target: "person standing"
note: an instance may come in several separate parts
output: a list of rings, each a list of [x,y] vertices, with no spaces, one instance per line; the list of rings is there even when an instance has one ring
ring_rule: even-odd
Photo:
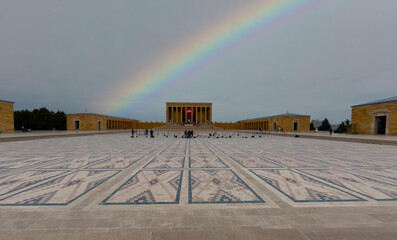
[[[152,129],[150,131],[150,137],[153,138],[154,138],[154,133]]]

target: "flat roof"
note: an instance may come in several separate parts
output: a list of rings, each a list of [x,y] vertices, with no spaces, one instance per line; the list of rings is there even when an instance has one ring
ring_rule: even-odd
[[[68,114],[65,115],[94,115],[106,117],[115,118],[127,120],[130,120],[139,121],[139,120],[127,118],[113,116],[101,114],[95,113],[72,113]]]
[[[1,100],[0,98],[0,102],[15,103],[11,101]]]
[[[350,106],[352,107],[361,106],[368,105],[377,104],[391,102],[397,101],[397,96],[395,96],[393,97],[384,99],[375,101],[372,101],[367,103]]]
[[[250,121],[263,119],[270,118],[286,116],[287,117],[300,117],[309,116],[310,118],[310,115],[304,115],[292,113],[288,113],[288,112],[286,113],[277,115],[267,116],[255,118],[243,120],[238,121],[240,122],[245,121]]]

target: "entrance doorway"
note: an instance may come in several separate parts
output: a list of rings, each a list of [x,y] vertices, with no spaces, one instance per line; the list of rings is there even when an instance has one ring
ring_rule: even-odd
[[[101,128],[101,121],[98,121],[98,129],[100,132]]]
[[[385,134],[386,132],[386,116],[379,116],[375,117],[376,128],[375,129],[377,134]]]
[[[75,120],[75,130],[79,130],[79,121],[77,120]]]
[[[294,131],[298,131],[298,122],[295,122],[294,121],[293,126]]]

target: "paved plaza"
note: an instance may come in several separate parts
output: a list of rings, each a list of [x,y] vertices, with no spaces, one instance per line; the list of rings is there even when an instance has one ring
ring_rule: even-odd
[[[220,138],[207,138],[206,133],[197,138],[175,138],[174,134],[158,133],[154,139],[141,136],[132,139],[128,133],[98,135],[0,143],[0,239],[329,239],[395,239],[397,235],[397,156],[396,146],[260,135],[243,137],[224,132]]]

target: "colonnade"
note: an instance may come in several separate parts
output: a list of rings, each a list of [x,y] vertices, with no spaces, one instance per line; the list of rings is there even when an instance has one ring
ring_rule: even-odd
[[[245,122],[241,123],[243,124],[242,128],[248,130],[258,130],[260,129],[268,131],[269,129],[269,121],[255,121],[253,122]]]
[[[114,120],[106,120],[106,129],[110,130],[113,129],[131,129],[135,127],[133,122],[126,121]]]
[[[167,103],[166,118],[168,123],[187,123],[188,121],[188,117],[187,110],[190,109],[191,111],[191,117],[190,122],[193,123],[211,123],[212,121],[212,104],[205,104],[209,106],[194,104],[173,104]]]

